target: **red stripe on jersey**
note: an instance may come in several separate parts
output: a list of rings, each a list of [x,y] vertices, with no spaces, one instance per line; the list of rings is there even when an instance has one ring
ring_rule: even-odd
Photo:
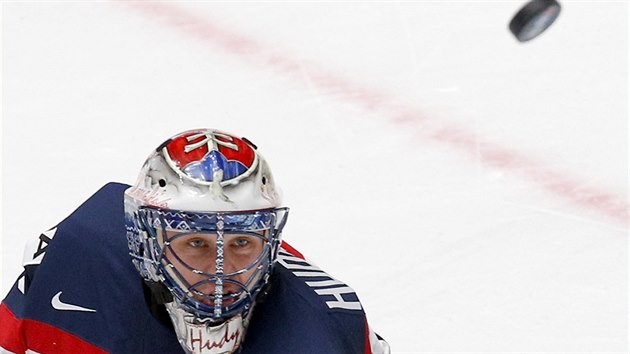
[[[282,241],[281,248],[283,249],[294,256],[303,259],[305,259],[305,257],[298,251],[290,245],[285,241]]]
[[[105,354],[107,352],[75,336],[60,329],[39,321],[24,319],[18,319],[14,315],[3,302],[0,306],[0,345],[7,350],[17,353],[23,353],[28,349],[41,353],[60,353]]]
[[[21,335],[21,321],[17,319],[4,303],[0,303],[0,347],[8,351],[15,353],[24,353],[27,348],[24,339]]]
[[[370,339],[370,331],[368,323],[366,317],[365,322],[365,354],[372,354]]]

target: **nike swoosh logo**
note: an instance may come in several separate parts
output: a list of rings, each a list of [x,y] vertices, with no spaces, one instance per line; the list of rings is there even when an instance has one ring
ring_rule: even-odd
[[[52,299],[51,304],[54,309],[64,311],[73,311],[92,312],[96,312],[96,310],[79,306],[67,303],[61,302],[60,297],[63,291],[59,291]]]

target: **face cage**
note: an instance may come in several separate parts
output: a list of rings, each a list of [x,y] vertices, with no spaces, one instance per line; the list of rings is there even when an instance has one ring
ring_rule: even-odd
[[[141,207],[138,212],[140,224],[152,240],[150,250],[158,265],[158,271],[164,278],[163,282],[181,304],[184,309],[195,316],[198,321],[221,321],[239,314],[247,314],[256,296],[267,282],[271,269],[271,265],[275,262],[280,244],[280,236],[288,216],[288,208],[281,208],[242,212],[190,212],[160,209],[149,207]],[[180,237],[193,233],[208,234],[216,234],[217,240],[216,273],[205,273],[190,266],[171,248],[171,242]],[[227,274],[223,272],[223,235],[235,233],[253,235],[264,240],[264,250],[246,267]],[[166,256],[167,249],[171,251],[177,261],[184,266],[186,270],[205,277],[204,280],[190,284]],[[214,295],[204,294],[196,289],[207,283],[215,283]],[[224,297],[223,286],[227,284],[232,284],[241,290]],[[229,278],[249,271],[255,270],[244,283]],[[175,231],[179,234],[168,238],[166,231]],[[256,233],[262,230],[267,231],[265,236]],[[227,305],[223,304],[224,300],[233,301]],[[199,300],[204,298],[206,302]]]

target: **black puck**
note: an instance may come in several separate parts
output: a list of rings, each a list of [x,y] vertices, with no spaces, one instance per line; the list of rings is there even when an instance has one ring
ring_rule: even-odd
[[[532,0],[519,10],[509,23],[509,29],[520,42],[528,41],[536,37],[546,30],[555,20],[561,12],[561,5],[555,0]]]

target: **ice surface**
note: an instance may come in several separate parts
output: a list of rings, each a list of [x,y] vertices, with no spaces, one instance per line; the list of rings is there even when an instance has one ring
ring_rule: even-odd
[[[344,280],[359,293],[373,328],[389,341],[395,353],[498,352],[628,352],[628,2],[562,1],[564,11],[550,30],[531,42],[519,44],[507,30],[507,23],[524,1],[397,2],[393,3],[217,3],[199,2],[160,4],[105,2],[3,2],[2,296],[19,273],[23,243],[59,222],[106,181],[133,182],[145,157],[159,142],[176,132],[197,127],[216,127],[250,138],[268,159],[292,209],[284,238],[337,278]]]

